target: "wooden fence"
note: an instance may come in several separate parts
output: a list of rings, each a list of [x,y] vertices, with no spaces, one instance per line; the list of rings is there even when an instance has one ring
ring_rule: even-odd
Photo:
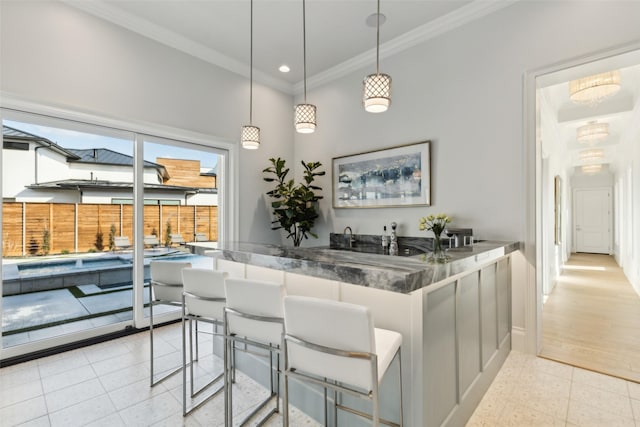
[[[115,236],[127,236],[134,245],[133,220],[133,206],[116,204],[31,203],[7,202],[3,204],[2,238],[3,256],[18,256],[98,251],[108,251],[111,228],[115,227]],[[165,243],[167,234],[181,234],[186,242],[193,241],[196,233],[205,235],[207,240],[218,241],[218,206],[144,205],[144,235],[156,234],[161,244]]]

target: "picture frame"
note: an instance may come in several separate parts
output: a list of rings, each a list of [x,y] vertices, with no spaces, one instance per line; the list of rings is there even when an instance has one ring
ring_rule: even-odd
[[[372,208],[395,207],[430,206],[431,202],[431,175],[430,150],[431,140],[338,157],[332,158],[332,195],[334,208]]]

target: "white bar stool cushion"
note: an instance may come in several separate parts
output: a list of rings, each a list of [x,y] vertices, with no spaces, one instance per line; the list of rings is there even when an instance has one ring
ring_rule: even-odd
[[[224,283],[228,274],[224,272],[200,268],[186,268],[182,270],[184,292],[206,298],[225,298],[225,292]],[[187,314],[209,318],[213,318],[222,321],[225,302],[209,301],[195,298],[185,295],[185,309]]]
[[[396,332],[375,328],[372,313],[368,307],[343,302],[300,296],[288,296],[284,298],[285,322],[286,333],[317,345],[355,352],[374,353],[378,355],[378,380],[379,382],[393,359],[402,342],[402,335]],[[289,364],[290,368],[358,387],[364,390],[371,390],[371,366],[368,360],[341,357],[323,353],[299,346],[292,342],[288,344],[289,350]]]
[[[233,278],[229,277],[225,281],[225,288],[227,307],[243,313],[268,317],[283,318],[283,298],[285,294],[284,284],[266,281]],[[282,339],[282,327],[280,323],[264,322],[242,318],[228,314],[227,319],[229,333],[246,337],[258,342],[279,344]]]
[[[182,304],[182,294],[183,290],[182,273],[183,268],[191,267],[191,262],[161,261],[151,261],[150,266],[151,279],[157,286],[153,287],[154,300],[168,301]]]

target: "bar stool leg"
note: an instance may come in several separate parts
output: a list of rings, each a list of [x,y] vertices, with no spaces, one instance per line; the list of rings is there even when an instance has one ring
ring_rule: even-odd
[[[403,422],[403,396],[402,391],[403,387],[402,378],[402,365],[401,348],[399,348],[398,351],[399,376],[399,385],[400,391],[399,389],[400,407],[400,414],[399,423],[401,427],[404,425]]]
[[[149,318],[150,326],[149,324],[150,338],[150,386],[153,387],[154,385],[154,353],[153,348],[154,350],[153,329],[153,304],[152,285],[153,284],[149,283],[149,311],[150,315]]]

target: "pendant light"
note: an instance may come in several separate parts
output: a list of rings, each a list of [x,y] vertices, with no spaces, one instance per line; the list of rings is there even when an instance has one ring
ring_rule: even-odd
[[[314,133],[316,126],[316,106],[307,103],[306,72],[306,10],[305,0],[303,0],[303,51],[304,95],[304,103],[296,105],[295,108],[294,118],[296,131],[300,133]]]
[[[376,52],[376,74],[369,75],[364,79],[363,86],[363,106],[367,112],[376,113],[380,113],[385,111],[389,108],[391,101],[391,77],[386,74],[380,74],[379,69],[380,19],[380,0],[377,0],[377,29]]]
[[[253,69],[253,0],[251,0],[250,5],[250,79],[250,95],[249,100],[250,104],[249,113],[249,125],[242,126],[241,137],[241,143],[243,148],[253,150],[258,149],[260,145],[260,128],[252,125],[252,101]]]

